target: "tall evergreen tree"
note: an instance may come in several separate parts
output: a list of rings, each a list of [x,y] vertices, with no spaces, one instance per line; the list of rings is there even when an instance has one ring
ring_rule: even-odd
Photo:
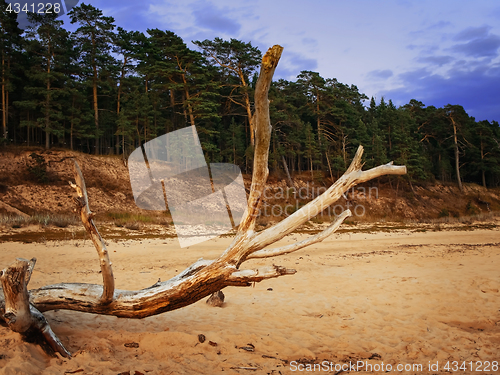
[[[459,139],[460,135],[463,140],[465,135],[465,134],[469,120],[470,120],[468,115],[465,111],[462,106],[456,105],[451,105],[449,104],[443,108],[445,115],[450,122],[451,130],[450,132],[453,138],[453,145],[455,164],[455,170],[457,182],[459,188],[462,193],[463,191],[462,179],[460,173],[460,160]],[[465,146],[465,142],[461,142]]]
[[[474,130],[471,136],[471,140],[474,146],[472,156],[470,159],[470,166],[469,170],[471,175],[480,175],[480,182],[486,189],[488,185],[487,182],[489,176],[490,185],[494,185],[494,179],[500,177],[500,128],[497,123],[484,120],[473,124]]]
[[[2,126],[1,138],[3,138],[6,142],[8,139],[9,101],[9,94],[13,88],[12,80],[13,76],[12,67],[13,60],[16,55],[19,56],[21,41],[21,31],[18,26],[16,13],[7,11],[7,7],[8,3],[4,0],[0,0],[0,34],[1,82],[1,94]]]
[[[228,100],[235,104],[244,108],[248,119],[250,134],[250,144],[254,147],[254,128],[252,118],[251,99],[251,95],[249,84],[249,79],[256,71],[261,62],[262,54],[260,50],[248,43],[233,39],[226,41],[220,38],[215,38],[214,40],[194,41],[193,43],[202,49],[205,56],[213,63],[221,67],[223,75],[227,78],[225,84],[232,89],[227,96]],[[235,91],[239,91],[241,99],[236,98]]]
[[[147,38],[143,33],[136,31],[127,31],[118,26],[115,41],[114,52],[118,54],[122,57],[120,64],[120,68],[117,85],[116,112],[117,117],[116,124],[116,132],[115,134],[117,138],[115,143],[116,153],[118,154],[121,147],[123,156],[125,159],[125,145],[127,137],[130,139],[131,132],[128,128],[130,125],[130,121],[127,121],[124,113],[122,113],[122,96],[125,92],[124,88],[127,84],[127,77],[137,75],[137,65],[140,61]]]
[[[31,107],[40,111],[40,116],[37,120],[38,125],[42,128],[45,134],[45,148],[49,149],[51,144],[50,140],[52,135],[64,138],[64,129],[62,125],[64,118],[62,103],[63,97],[68,94],[65,84],[68,78],[63,71],[69,57],[66,52],[68,45],[69,33],[62,26],[62,21],[58,20],[55,13],[40,14],[34,13],[29,13],[28,18],[31,24],[26,33],[26,51],[28,55],[31,67],[26,73],[30,83],[25,87],[25,91],[30,95]]]
[[[215,89],[216,85],[211,80],[211,71],[205,65],[205,60],[201,53],[189,49],[179,36],[170,31],[164,31],[157,29],[147,30],[151,36],[152,42],[162,57],[161,64],[157,64],[156,74],[165,77],[168,81],[167,85],[170,89],[181,93],[182,101],[182,106],[190,125],[195,126],[195,119],[205,119],[217,117],[217,106],[214,100],[217,96]]]
[[[100,144],[99,140],[102,134],[99,122],[99,83],[106,70],[110,71],[110,66],[115,64],[114,58],[110,55],[114,38],[114,18],[103,16],[102,11],[90,5],[82,4],[74,8],[68,13],[72,24],[77,23],[80,25],[75,32],[75,39],[81,55],[82,69],[84,74],[89,80],[90,85],[92,89],[92,99],[94,115],[95,133],[95,154],[100,154]]]
[[[51,146],[52,142],[89,152],[122,152],[124,157],[137,146],[161,134],[189,125],[196,125],[207,160],[236,163],[248,167],[253,157],[254,130],[252,120],[253,87],[261,57],[261,52],[250,44],[234,39],[227,41],[220,38],[194,42],[202,51],[191,50],[174,32],[150,28],[147,36],[138,31],[114,30],[114,20],[91,5],[81,4],[70,12],[71,22],[79,25],[77,31],[70,35],[61,28],[61,22],[50,15],[32,15],[33,25],[23,36],[17,26],[14,13],[7,11],[6,0],[0,0],[0,31],[2,123],[0,141],[10,140]],[[334,78],[324,78],[318,72],[302,71],[294,82],[282,80],[272,83],[269,95],[273,131],[269,160],[271,169],[297,172],[321,170],[332,177],[346,169],[348,160],[359,144],[365,145],[366,167],[383,164],[390,160],[407,165],[409,181],[437,178],[446,182],[456,178],[459,185],[464,181],[473,181],[489,187],[500,185],[500,131],[497,122],[476,121],[459,105],[436,108],[414,99],[397,109],[391,100],[382,99],[378,105],[372,97],[368,107],[363,104],[367,98],[356,86],[340,83]]]

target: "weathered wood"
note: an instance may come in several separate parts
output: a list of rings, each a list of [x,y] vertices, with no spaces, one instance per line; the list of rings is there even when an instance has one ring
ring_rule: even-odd
[[[230,265],[222,264],[217,260],[206,266],[200,265],[195,273],[191,275],[192,267],[188,268],[189,276],[183,278],[179,275],[165,282],[157,283],[151,287],[136,291],[116,290],[113,303],[105,305],[100,303],[99,297],[102,292],[102,286],[93,284],[78,284],[66,283],[47,286],[30,291],[32,303],[42,312],[58,309],[70,310],[129,318],[143,318],[174,310],[191,304],[229,286],[249,286],[251,283],[294,273],[296,271],[278,267],[241,271]]]
[[[64,357],[69,358],[71,357],[71,353],[66,349],[59,339],[52,330],[48,322],[41,312],[37,310],[34,306],[30,306],[31,313],[33,321],[32,328],[40,332],[47,342],[55,352],[60,354]]]
[[[89,208],[87,192],[81,170],[75,161],[75,188],[77,196],[78,209],[83,225],[91,237],[98,254],[104,285],[68,283],[45,286],[28,292],[27,287],[35,261],[21,260],[0,273],[3,288],[0,292],[0,318],[5,320],[14,332],[23,332],[30,328],[36,328],[55,350],[65,356],[70,355],[52,331],[42,313],[46,311],[61,309],[131,318],[144,318],[183,307],[220,291],[229,286],[248,286],[266,279],[295,274],[295,270],[275,265],[256,269],[240,270],[240,265],[249,259],[273,257],[293,252],[323,240],[333,233],[351,213],[347,210],[322,232],[297,243],[273,249],[266,248],[285,236],[332,204],[354,185],[387,174],[405,174],[407,169],[403,166],[395,166],[391,163],[365,171],[361,170],[363,148],[360,146],[348,170],[324,193],[299,210],[276,225],[259,233],[254,230],[268,174],[268,161],[271,132],[268,91],[283,48],[275,45],[264,55],[255,91],[255,112],[251,119],[255,125],[256,141],[253,174],[247,208],[234,239],[227,249],[215,260],[200,259],[172,279],[156,283],[150,287],[135,291],[115,290],[113,273],[107,249],[93,221],[93,215]]]
[[[4,319],[12,331],[20,333],[24,333],[31,327],[32,323],[29,301],[29,296],[27,288],[27,280],[29,280],[29,261],[22,259],[17,259],[17,261],[4,270],[0,271],[0,280],[2,285],[5,301],[5,311],[3,315]]]
[[[255,112],[253,116],[256,138],[254,154],[254,162],[251,187],[248,202],[248,208],[239,226],[239,232],[242,232],[254,229],[256,219],[258,215],[258,211],[269,172],[268,165],[269,148],[272,128],[270,122],[268,91],[276,68],[282,53],[283,47],[275,45],[267,51],[262,60],[260,73],[256,84],[255,93]]]
[[[401,175],[406,173],[406,166],[394,166],[391,162],[385,165],[379,166],[366,171],[361,171],[362,164],[361,159],[363,152],[363,147],[359,146],[356,154],[348,170],[327,190],[321,195],[294,213],[275,225],[253,236],[247,243],[248,251],[248,255],[264,248],[278,241],[321,212],[337,201],[343,194],[354,186],[380,176],[390,174]]]
[[[322,241],[336,231],[347,217],[350,217],[352,214],[350,210],[348,209],[341,214],[331,225],[321,232],[302,241],[278,248],[260,250],[249,255],[246,259],[261,258],[265,258],[278,256],[287,254],[298,250],[311,245]]]
[[[75,159],[74,163],[75,177],[76,184],[69,183],[76,191],[77,196],[75,200],[77,203],[83,225],[90,236],[93,243],[98,253],[103,281],[103,291],[100,300],[104,305],[112,301],[115,287],[112,266],[109,257],[108,251],[103,240],[98,231],[93,221],[94,214],[91,211],[89,207],[87,190],[83,176],[78,164]]]
[[[222,291],[218,291],[214,293],[207,299],[206,303],[211,306],[216,307],[220,307],[223,305],[225,297]]]
[[[4,321],[5,307],[5,297],[3,292],[3,288],[4,287],[0,288],[0,320]],[[2,271],[1,270],[0,273],[0,277],[2,273]]]
[[[0,271],[0,279],[3,291],[1,297],[5,300],[0,302],[0,311],[2,319],[4,320],[12,331],[24,334],[32,330],[42,335],[55,352],[59,353],[65,357],[71,357],[70,353],[59,340],[52,330],[46,319],[34,306],[30,305],[29,296],[27,286],[30,280],[33,269],[36,262],[36,258],[29,260],[19,259],[14,263],[4,270]]]

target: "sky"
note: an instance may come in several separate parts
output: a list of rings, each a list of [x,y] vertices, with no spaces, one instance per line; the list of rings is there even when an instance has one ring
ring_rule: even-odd
[[[251,43],[263,52],[276,43],[285,47],[275,77],[293,80],[303,70],[317,71],[325,78],[336,78],[340,83],[356,85],[362,93],[375,98],[378,103],[383,96],[387,102],[390,98],[398,107],[414,99],[438,107],[448,104],[460,104],[477,120],[500,120],[500,2],[496,0],[422,0],[416,1],[400,0],[258,0],[247,2],[231,0],[140,0],[87,0],[86,2],[102,10],[106,16],[114,16],[116,25],[126,29],[146,32],[149,27],[173,31],[183,39],[190,48],[196,48],[190,41],[220,37],[224,39],[234,38]],[[67,25],[70,21],[63,17]]]

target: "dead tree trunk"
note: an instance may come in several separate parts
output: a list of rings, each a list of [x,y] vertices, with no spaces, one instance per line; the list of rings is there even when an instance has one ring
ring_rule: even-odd
[[[31,331],[36,331],[42,335],[55,352],[59,353],[65,357],[70,357],[71,355],[66,349],[53,332],[43,314],[34,306],[29,302],[29,294],[27,288],[37,258],[33,258],[29,261],[25,259],[19,259],[13,264],[0,272],[0,279],[3,289],[3,297],[1,293],[0,298],[4,297],[3,301],[0,300],[0,313],[2,313],[2,317],[8,325],[11,330],[22,334],[26,334]]]
[[[274,72],[282,52],[282,47],[274,46],[263,56],[261,69],[255,92],[255,112],[253,116],[256,138],[253,174],[247,209],[233,241],[220,257],[214,260],[198,260],[177,276],[167,281],[159,282],[148,288],[136,291],[116,290],[111,265],[106,248],[93,222],[93,215],[89,209],[86,189],[83,177],[77,164],[75,168],[77,200],[82,221],[98,252],[104,285],[68,283],[45,286],[28,292],[27,287],[35,261],[20,260],[0,272],[3,290],[0,294],[0,317],[16,332],[24,333],[31,329],[39,331],[57,352],[65,356],[70,355],[50,329],[41,312],[59,309],[70,310],[129,318],[143,318],[187,306],[228,286],[248,286],[265,279],[294,274],[296,270],[274,265],[257,269],[239,269],[247,259],[272,257],[289,253],[321,241],[334,232],[351,213],[348,209],[343,213],[324,231],[297,243],[277,248],[266,248],[295,230],[339,199],[343,193],[355,185],[386,174],[406,174],[406,167],[389,164],[361,172],[363,148],[360,146],[349,168],[327,191],[276,225],[260,232],[254,230],[268,174],[268,158],[271,133],[268,92]]]
[[[452,123],[454,134],[453,132],[454,146],[455,166],[456,172],[456,176],[459,189],[463,194],[464,191],[460,174],[459,152],[457,133],[457,126],[455,120],[450,116]]]

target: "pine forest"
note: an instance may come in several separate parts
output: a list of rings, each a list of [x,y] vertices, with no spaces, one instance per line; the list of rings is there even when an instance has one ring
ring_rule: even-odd
[[[190,49],[182,39],[171,31],[148,29],[146,33],[125,30],[92,5],[80,4],[68,14],[77,31],[68,32],[54,15],[28,13],[32,26],[23,31],[18,28],[15,13],[6,11],[6,2],[1,0],[1,122],[0,145],[69,149],[97,155],[121,155],[125,160],[134,149],[157,136],[191,125],[196,126],[207,161],[234,163],[247,173],[251,172],[254,142],[252,119],[254,87],[262,54],[251,42],[218,38],[193,42],[196,48]],[[274,81],[269,94],[272,130],[269,168],[271,173],[283,174],[286,169],[292,174],[308,174],[313,178],[337,178],[345,171],[359,144],[365,147],[365,169],[392,161],[396,164],[408,166],[408,174],[397,178],[413,183],[424,182],[472,182],[488,187],[500,187],[500,129],[497,121],[475,121],[458,102],[439,108],[427,106],[416,98],[397,108],[389,98],[369,98],[354,85],[345,84],[312,71],[301,71],[293,81],[281,79]]]

